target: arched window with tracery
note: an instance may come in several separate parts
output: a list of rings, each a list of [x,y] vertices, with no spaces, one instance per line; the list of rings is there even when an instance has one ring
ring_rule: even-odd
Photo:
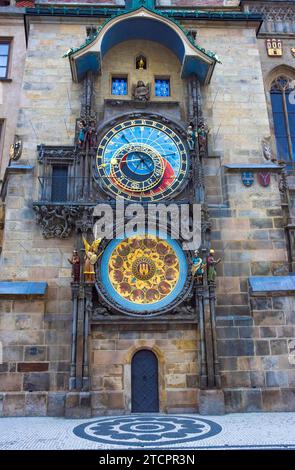
[[[287,162],[295,162],[295,101],[294,97],[295,81],[288,77],[283,75],[280,75],[272,82],[270,91],[274,126],[277,149],[277,156],[279,160],[283,160]]]

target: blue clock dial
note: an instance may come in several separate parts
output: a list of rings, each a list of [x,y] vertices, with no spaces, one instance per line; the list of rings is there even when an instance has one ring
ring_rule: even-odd
[[[148,119],[136,119],[120,123],[110,130],[103,138],[98,148],[97,157],[97,171],[104,189],[116,195],[120,195],[133,200],[160,200],[178,191],[185,180],[188,169],[188,159],[185,147],[179,136],[170,128],[159,122]]]
[[[154,164],[152,159],[150,156],[143,152],[137,151],[139,152],[130,152],[127,157],[126,162],[127,165],[130,170],[134,173],[140,175],[146,175],[152,173],[154,169]]]

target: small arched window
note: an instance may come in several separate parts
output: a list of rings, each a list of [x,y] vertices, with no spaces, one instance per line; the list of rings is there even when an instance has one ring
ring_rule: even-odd
[[[288,77],[283,75],[276,78],[272,83],[270,91],[274,126],[278,159],[288,162],[295,162],[295,101],[294,97],[295,81]]]
[[[147,68],[147,61],[146,57],[142,54],[141,54],[136,57],[136,69],[139,70],[146,70]]]

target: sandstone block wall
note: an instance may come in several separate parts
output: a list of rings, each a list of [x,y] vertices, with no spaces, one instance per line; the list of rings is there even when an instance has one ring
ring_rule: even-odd
[[[288,275],[288,267],[283,218],[280,195],[278,188],[278,175],[272,173],[270,186],[265,188],[259,185],[256,172],[254,177],[255,181],[252,187],[248,188],[243,185],[240,172],[238,173],[226,173],[225,178],[226,183],[225,188],[227,203],[224,208],[211,209],[212,221],[212,245],[217,251],[217,256],[221,257],[222,261],[218,267],[217,291],[220,295],[217,301],[217,313],[221,315],[237,314],[242,315],[249,315],[250,311],[247,280],[249,276]]]
[[[20,102],[20,97],[24,66],[26,49],[24,25],[22,16],[17,17],[18,16],[8,18],[4,16],[0,16],[0,30],[1,39],[7,38],[12,39],[11,43],[8,72],[8,78],[12,81],[4,81],[0,80],[0,119],[4,123],[0,143],[0,188],[1,186],[1,179],[3,179],[5,170],[9,160],[9,153],[10,145],[14,143],[18,113]]]
[[[227,412],[238,411],[289,411],[295,409],[295,364],[291,357],[291,341],[294,341],[294,328],[295,322],[294,297],[254,297],[250,298],[251,316],[231,316],[219,318],[217,332],[219,338],[218,345],[222,372],[221,377],[224,390],[226,408]]]
[[[255,29],[240,27],[226,27],[226,34],[223,26],[208,28],[204,28],[196,22],[195,26],[198,30],[197,42],[203,47],[216,53],[223,64],[217,64],[210,84],[202,90],[204,107],[203,112],[210,128],[209,141],[209,154],[221,156],[221,164],[230,163],[263,163],[261,144],[263,138],[270,135],[269,124],[259,52]],[[194,23],[183,23],[188,30]]]
[[[91,377],[93,393],[92,398],[93,413],[130,412],[131,408],[131,363],[133,354],[140,349],[150,349],[157,355],[159,366],[159,393],[160,411],[167,412],[183,412],[196,411],[198,404],[198,376],[199,372],[198,359],[198,353],[199,345],[197,329],[197,325],[168,326],[162,325],[155,327],[147,323],[144,329],[128,326],[110,328],[98,326],[93,326],[91,346]]]
[[[21,299],[17,300],[0,300],[0,338],[4,360],[0,366],[0,416],[39,416],[64,414],[65,391],[68,383],[69,361],[69,335],[70,327],[69,323],[52,320],[46,313],[46,301],[41,299],[31,300]]]

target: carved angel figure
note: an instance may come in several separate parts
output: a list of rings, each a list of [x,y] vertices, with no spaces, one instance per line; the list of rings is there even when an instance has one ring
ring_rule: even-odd
[[[145,85],[143,81],[138,81],[136,85],[133,85],[132,89],[132,93],[134,100],[139,101],[148,101],[150,98],[150,86],[149,84]]]
[[[90,245],[84,237],[83,236],[83,241],[85,250],[84,265],[84,279],[85,283],[94,283],[95,281],[95,273],[94,266],[96,263],[99,257],[101,256],[102,252],[99,254],[97,253],[102,239],[101,238],[94,240],[94,242]]]

